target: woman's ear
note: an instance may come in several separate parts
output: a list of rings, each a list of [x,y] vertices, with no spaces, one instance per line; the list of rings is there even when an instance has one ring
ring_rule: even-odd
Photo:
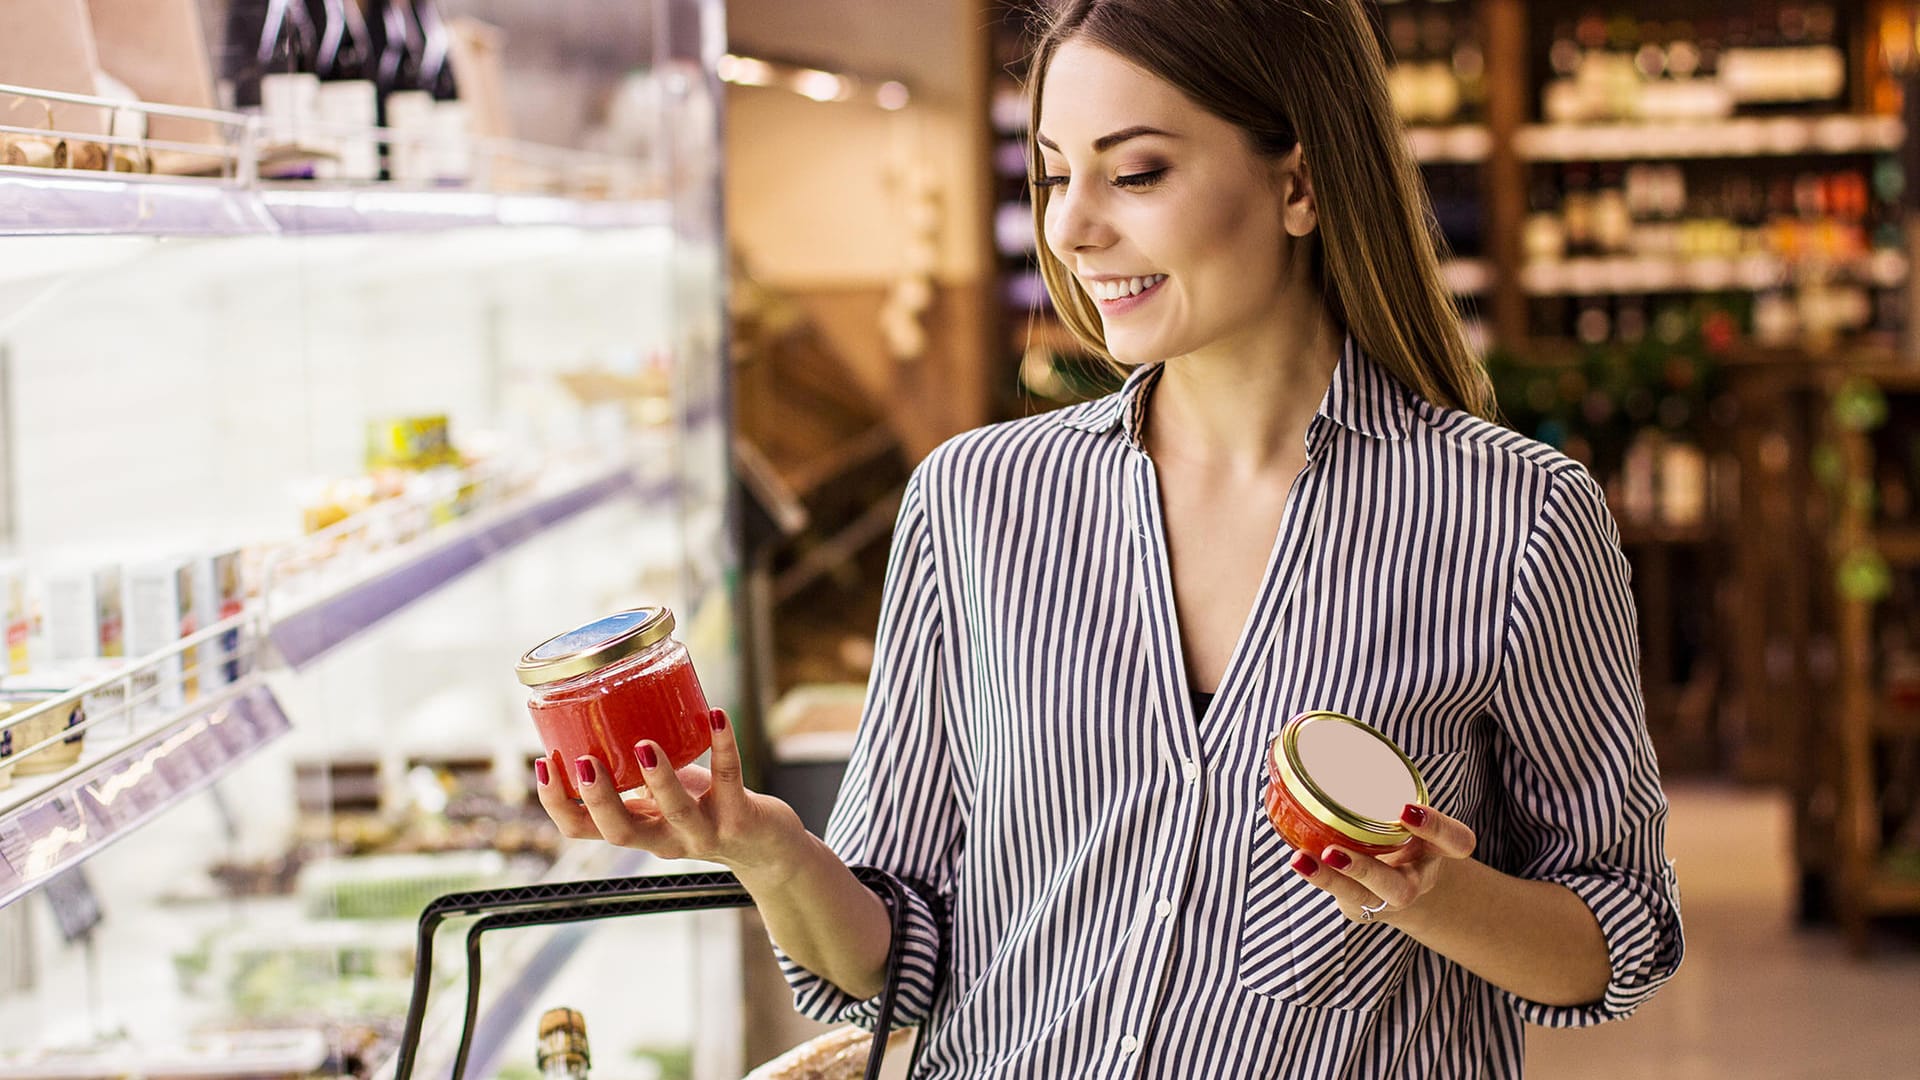
[[[1303,238],[1313,233],[1317,226],[1317,207],[1310,174],[1301,145],[1297,144],[1290,152],[1272,165],[1275,190],[1280,197],[1283,226],[1292,237]]]

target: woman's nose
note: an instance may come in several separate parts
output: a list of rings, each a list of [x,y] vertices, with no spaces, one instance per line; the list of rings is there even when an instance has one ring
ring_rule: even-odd
[[[1110,231],[1089,198],[1077,193],[1069,186],[1055,191],[1049,200],[1046,216],[1046,240],[1055,255],[1063,259],[1070,253],[1099,247],[1105,242],[1102,238]]]

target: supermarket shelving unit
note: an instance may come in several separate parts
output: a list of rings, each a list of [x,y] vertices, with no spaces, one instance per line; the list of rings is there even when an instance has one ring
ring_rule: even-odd
[[[713,700],[736,703],[735,576],[717,130],[718,2],[657,0],[655,73],[667,111],[652,160],[635,161],[505,142],[475,143],[473,178],[434,186],[261,179],[258,165],[273,134],[256,117],[146,105],[140,110],[202,121],[220,133],[218,176],[182,177],[0,167],[0,496],[0,540],[34,572],[71,554],[209,535],[256,551],[255,589],[241,613],[1,720],[0,731],[83,707],[86,720],[7,758],[12,768],[85,742],[77,762],[0,787],[0,910],[5,918],[70,869],[88,862],[109,918],[145,903],[115,892],[127,876],[190,875],[207,855],[177,822],[212,787],[232,850],[291,816],[294,759],[428,717],[413,749],[465,737],[432,720],[448,705],[491,707],[479,733],[519,785],[525,758],[505,748],[533,741],[509,676],[510,651],[611,603],[671,602]],[[463,483],[459,510],[387,499],[305,537],[290,490],[302,478],[358,471],[360,424],[386,415],[447,411],[457,430],[499,432],[498,445]],[[573,928],[503,942],[476,1037],[475,1065],[497,1064],[585,936]],[[51,988],[8,987],[0,971],[0,996],[14,1003],[0,1029],[0,1071],[46,1067],[16,1060],[40,1037],[74,1043],[75,1031],[14,1027],[72,1013]],[[737,1006],[726,977],[709,976],[696,1035],[703,1071],[738,1072]],[[662,375],[646,392],[607,401],[568,395],[555,377],[594,367]],[[548,880],[648,871],[649,860],[600,845],[578,845],[542,874]],[[128,994],[152,993],[144,969],[168,966],[163,941],[150,956],[115,956]],[[173,409],[199,392],[205,415],[142,416],[141,398],[158,390]],[[110,109],[125,104],[3,85],[0,94]],[[75,453],[48,439],[55,412],[76,423],[89,446]],[[187,700],[163,705],[166,683],[188,676],[199,684]],[[180,1006],[182,1025],[210,1020],[204,1003]],[[98,410],[72,408],[84,385],[99,395]],[[149,323],[152,355],[126,346]],[[211,526],[193,524],[205,507],[220,508]],[[153,1037],[136,1017],[122,1035]],[[73,306],[101,318],[72,323]]]

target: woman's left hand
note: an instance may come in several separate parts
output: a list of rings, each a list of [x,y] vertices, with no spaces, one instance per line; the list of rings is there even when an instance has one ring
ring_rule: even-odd
[[[1344,914],[1353,921],[1391,921],[1392,916],[1418,903],[1450,868],[1450,864],[1470,858],[1476,846],[1476,836],[1468,826],[1429,807],[1409,805],[1400,818],[1413,837],[1406,845],[1377,857],[1334,846],[1321,852],[1296,854],[1291,867],[1319,888],[1335,896]]]

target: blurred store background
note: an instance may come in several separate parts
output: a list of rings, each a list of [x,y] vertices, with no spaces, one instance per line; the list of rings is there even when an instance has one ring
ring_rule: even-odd
[[[983,0],[58,0],[0,7],[0,581],[9,646],[0,711],[0,1077],[377,1075],[393,1054],[413,972],[412,921],[429,897],[455,889],[684,869],[557,838],[528,792],[538,741],[509,668],[537,640],[623,606],[671,604],[710,697],[737,715],[757,781],[823,821],[858,719],[893,513],[911,466],[952,433],[1098,396],[1114,384],[1053,317],[1037,272],[1025,177],[1027,5]],[[1452,287],[1513,427],[1583,460],[1604,485],[1635,575],[1648,720],[1668,780],[1691,952],[1681,975],[1633,1021],[1593,1032],[1534,1032],[1539,1076],[1908,1076],[1920,1058],[1920,316],[1914,304],[1920,4],[1403,0],[1371,4],[1409,139],[1428,181]],[[540,1010],[570,1004],[587,1014],[597,1077],[734,1079],[821,1030],[794,1018],[751,914],[710,912],[505,935],[489,947],[470,1076],[532,1077]],[[445,1076],[460,1022],[460,952],[443,944],[425,1056]]]

